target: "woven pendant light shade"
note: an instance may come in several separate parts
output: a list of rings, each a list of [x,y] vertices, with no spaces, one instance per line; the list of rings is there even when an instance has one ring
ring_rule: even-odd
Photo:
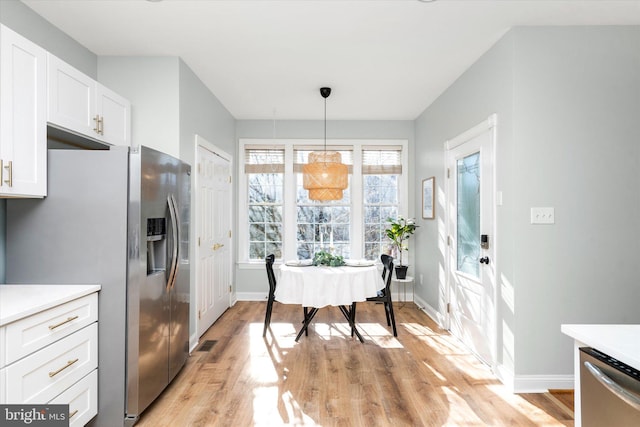
[[[331,88],[325,87],[320,89],[320,93],[324,100],[324,151],[319,151],[311,152],[308,157],[308,163],[302,166],[303,176],[303,186],[309,193],[309,199],[318,201],[339,200],[343,198],[343,190],[348,187],[348,165],[342,164],[340,152],[326,150],[326,99],[331,93]]]
[[[343,196],[343,190],[348,187],[348,167],[341,163],[341,154],[334,151],[326,151],[324,152],[310,152],[307,164],[303,165],[303,188],[309,191],[309,199],[322,201],[331,200],[340,200]]]

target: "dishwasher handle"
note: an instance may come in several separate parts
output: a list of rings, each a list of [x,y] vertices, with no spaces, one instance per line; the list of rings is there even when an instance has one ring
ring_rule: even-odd
[[[593,364],[588,361],[584,361],[584,365],[591,374],[606,388],[619,398],[640,412],[640,397],[627,390],[614,381]]]

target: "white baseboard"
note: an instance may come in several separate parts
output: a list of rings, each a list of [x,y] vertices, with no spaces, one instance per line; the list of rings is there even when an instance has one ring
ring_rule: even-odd
[[[503,365],[498,365],[493,372],[496,376],[502,383],[506,387],[508,392],[514,393],[514,384],[515,380],[512,370]]]
[[[194,351],[197,346],[199,342],[199,336],[198,338],[197,334],[192,334],[189,339],[189,354],[190,354]]]
[[[498,378],[505,386],[510,393],[543,393],[555,389],[566,390],[574,388],[574,375],[515,375],[503,365],[499,365],[494,372]]]
[[[266,301],[268,298],[268,292],[238,292],[234,295],[236,296],[236,301]]]
[[[574,375],[516,375],[514,379],[513,388],[513,393],[539,393],[546,392],[551,389],[574,389]]]
[[[420,297],[416,295],[415,299],[415,303],[421,311],[422,310],[426,314],[435,322],[442,328],[445,323],[444,318],[439,312]]]

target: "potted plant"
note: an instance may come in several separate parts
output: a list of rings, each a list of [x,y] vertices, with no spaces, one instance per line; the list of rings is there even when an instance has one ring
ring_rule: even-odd
[[[402,259],[403,251],[408,249],[408,245],[405,243],[415,231],[418,226],[415,223],[415,219],[406,219],[399,215],[396,219],[392,218],[388,218],[389,227],[385,229],[385,234],[392,242],[398,255],[399,264],[395,267],[397,279],[405,279],[408,266],[404,265]]]

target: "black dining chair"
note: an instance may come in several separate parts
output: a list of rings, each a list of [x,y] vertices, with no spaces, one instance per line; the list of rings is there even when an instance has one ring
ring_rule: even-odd
[[[391,285],[394,265],[393,262],[393,257],[382,253],[381,257],[381,261],[383,265],[382,277],[385,287],[378,291],[378,295],[374,297],[370,297],[366,299],[367,301],[383,303],[385,310],[387,325],[392,327],[394,337],[397,337],[397,332],[391,294]]]
[[[275,254],[269,254],[265,259],[266,268],[269,285],[269,292],[265,316],[263,335],[263,337],[266,337],[266,331],[270,324],[271,316],[272,312],[273,304],[275,300],[276,280],[275,275],[273,269],[273,265],[275,258]]]

